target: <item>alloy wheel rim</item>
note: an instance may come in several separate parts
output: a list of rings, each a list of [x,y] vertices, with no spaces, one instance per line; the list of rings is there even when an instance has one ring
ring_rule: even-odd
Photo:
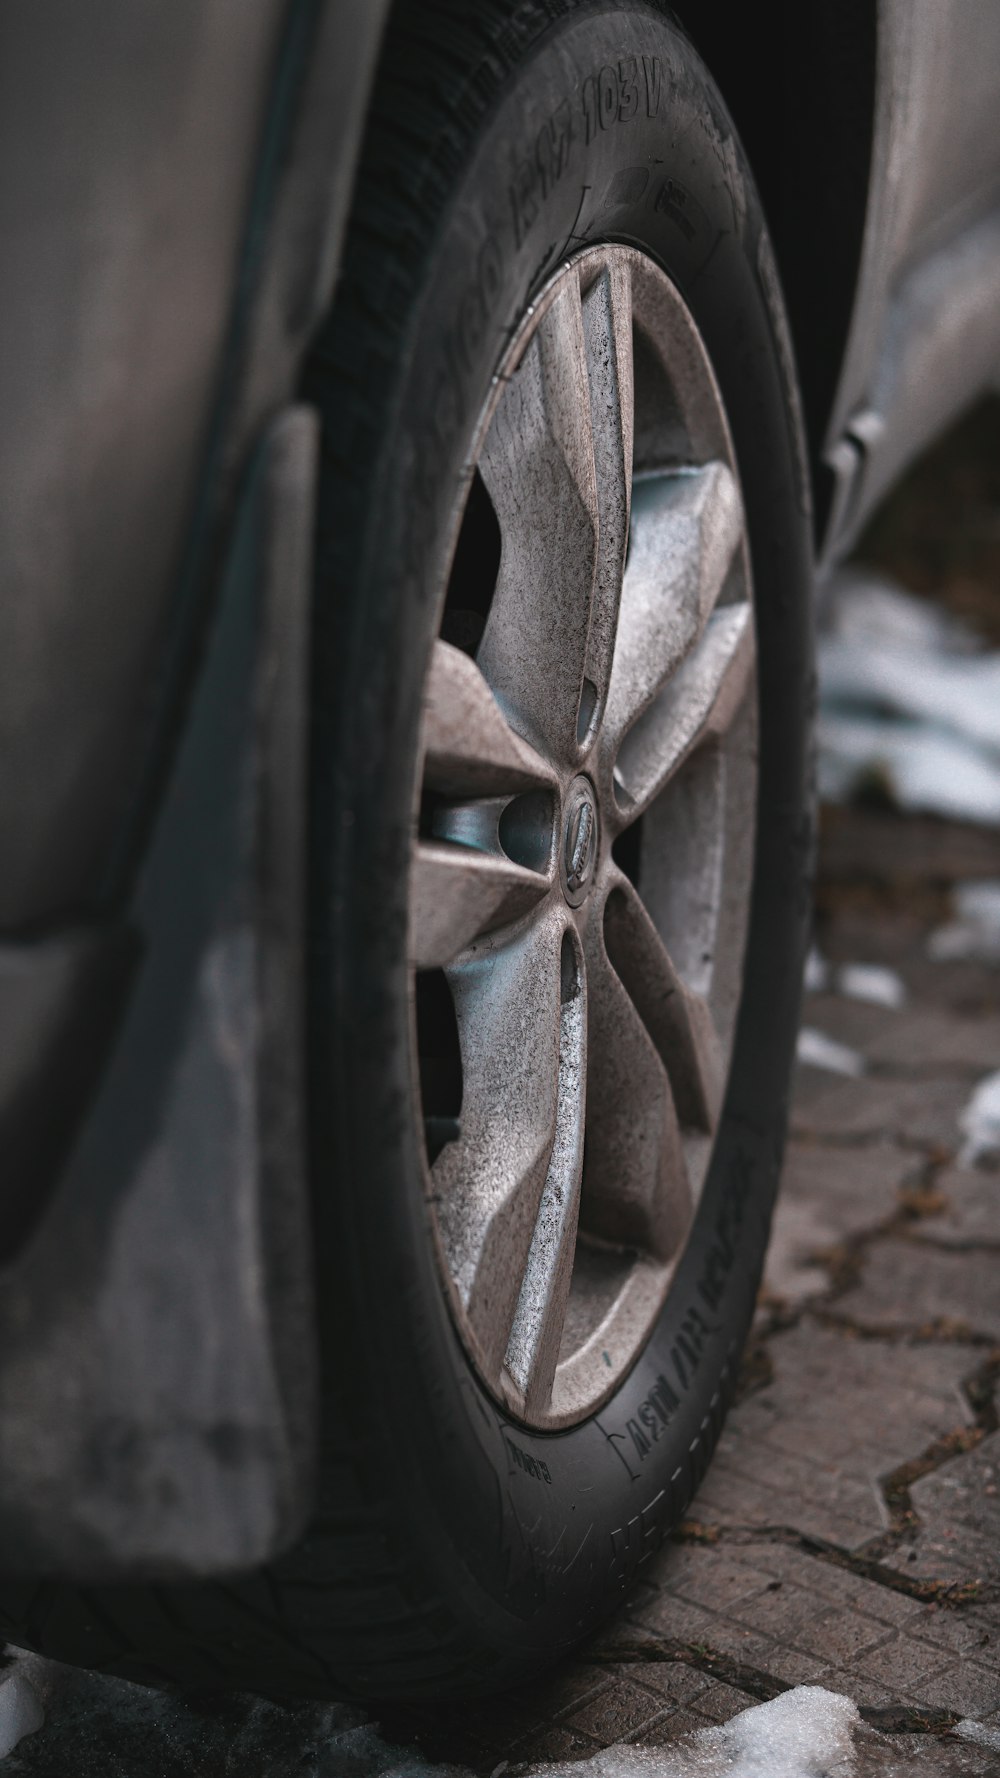
[[[645,255],[625,246],[588,248],[564,265],[529,309],[497,373],[477,431],[473,488],[456,525],[454,565],[425,689],[420,803],[411,862],[409,952],[414,991],[415,1092],[424,1122],[427,1199],[443,1285],[463,1344],[489,1391],[528,1426],[556,1430],[596,1411],[642,1351],[693,1222],[722,1102],[737,1011],[750,891],[755,809],[755,658],[749,559],[737,471],[722,402],[700,334],[676,287]]]

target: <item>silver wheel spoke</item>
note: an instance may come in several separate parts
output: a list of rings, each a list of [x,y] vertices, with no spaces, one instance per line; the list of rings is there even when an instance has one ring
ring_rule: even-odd
[[[522,1286],[559,1124],[561,1015],[561,949],[566,923],[560,909],[548,909],[506,945],[449,972],[458,1022],[463,1072],[463,1097],[459,1137],[442,1150],[431,1172],[432,1190],[451,1276],[490,1377],[498,1379]]]
[[[499,521],[503,548],[498,578],[478,657],[486,677],[519,727],[560,761],[575,756],[581,698],[586,672],[591,615],[597,591],[599,512],[584,319],[578,278],[570,277],[547,308],[522,359],[501,397],[484,445],[480,469]]]
[[[738,488],[729,468],[715,461],[701,469],[654,477],[639,483],[633,495],[631,553],[623,587],[605,727],[605,743],[614,749],[689,655],[703,633],[723,587],[741,536],[742,512]]]
[[[573,1267],[582,1172],[586,1078],[586,1006],[584,980],[572,947],[564,947],[555,1135],[506,1355],[506,1368],[520,1390],[528,1412],[541,1410],[548,1404],[560,1346]]]
[[[581,1215],[588,1232],[665,1260],[673,1254],[691,1219],[691,1194],[678,1120],[667,1072],[637,1007],[607,955],[602,921],[594,908],[588,925],[586,958],[587,966],[589,1070],[585,1164]]]
[[[584,737],[597,726],[607,701],[630,519],[633,439],[633,383],[631,293],[626,263],[616,259],[597,279],[585,297],[583,307],[599,516],[597,579],[588,643],[580,728]]]
[[[659,793],[697,745],[725,733],[743,699],[753,672],[755,654],[752,611],[747,602],[721,608],[711,615],[699,641],[675,675],[626,736],[615,765],[615,797],[620,810],[631,819],[640,814]]]
[[[715,1127],[724,1085],[721,1047],[707,1001],[687,987],[677,973],[663,943],[632,884],[617,872],[605,910],[604,935],[612,965],[627,989],[669,1077],[677,1112],[682,1124],[709,1132]]]
[[[549,765],[510,727],[480,669],[468,655],[440,639],[434,645],[425,698],[425,783],[434,791],[459,796],[480,796],[494,792],[515,792],[540,786],[555,787],[557,778]]]
[[[474,940],[524,915],[547,894],[549,879],[496,854],[445,841],[421,840],[417,845],[411,872],[411,961],[419,968],[443,967],[469,947]]]

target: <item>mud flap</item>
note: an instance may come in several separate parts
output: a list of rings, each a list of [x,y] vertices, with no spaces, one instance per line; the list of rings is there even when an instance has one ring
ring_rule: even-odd
[[[44,1203],[45,1168],[20,1196],[20,1223],[11,1229],[0,1297],[0,1571],[93,1580],[207,1576],[265,1563],[300,1533],[313,1495],[316,1377],[303,1125],[304,1093],[303,944],[308,627],[317,428],[311,409],[292,406],[272,422],[252,461],[185,730],[130,912],[118,927],[0,951],[0,1002],[34,1034],[24,1065],[0,1072],[21,1108],[59,1102],[62,1086],[45,1069],[57,1053],[65,1084],[86,1071],[90,1052],[107,1053],[98,1088]]]

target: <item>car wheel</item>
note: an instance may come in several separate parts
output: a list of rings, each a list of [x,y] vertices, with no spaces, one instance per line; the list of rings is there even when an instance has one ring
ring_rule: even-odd
[[[324,445],[316,573],[311,902],[311,1112],[325,1425],[319,1513],[306,1539],[268,1572],[220,1586],[62,1593],[22,1639],[132,1677],[378,1698],[481,1691],[523,1678],[576,1644],[610,1612],[690,1503],[718,1436],[754,1305],[781,1156],[809,899],[810,540],[794,370],[760,203],[724,103],[691,45],[659,5],[430,0],[395,6],[379,75],[338,298],[305,372],[304,397],[321,411]]]

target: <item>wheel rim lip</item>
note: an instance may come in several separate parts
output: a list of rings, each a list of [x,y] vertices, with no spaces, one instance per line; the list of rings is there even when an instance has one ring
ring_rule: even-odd
[[[510,1417],[534,1432],[564,1430],[594,1415],[619,1388],[642,1355],[694,1229],[698,1208],[697,1202],[680,1244],[667,1263],[657,1263],[645,1255],[632,1256],[629,1283],[583,1341],[558,1364],[546,1412],[526,1412],[525,1400],[502,1369],[498,1379],[465,1309],[432,1204],[429,1218],[438,1269],[453,1323],[483,1386]],[[701,334],[679,289],[651,257],[627,242],[608,242],[583,249],[560,265],[528,307],[494,374],[474,431],[474,444],[467,458],[468,478],[456,505],[446,563],[452,560],[471,482],[506,384],[516,373],[544,319],[570,275],[599,277],[612,254],[627,254],[632,270],[668,289],[673,312],[684,318],[688,356],[693,343],[695,364],[685,367],[708,393],[717,452],[739,482],[738,468],[725,408]],[[571,930],[579,914],[591,919],[607,899],[593,893],[600,874],[599,861],[592,864],[579,894],[568,886],[563,854],[569,799],[577,786],[587,785],[597,820],[596,861],[609,854],[618,831],[626,825],[614,796],[600,790],[599,721],[587,734],[574,764],[561,775],[565,786],[554,837],[555,881]],[[746,603],[753,609],[753,592],[745,515],[737,553]],[[415,1024],[411,1016],[411,1031],[416,1125],[420,1129],[420,1095]],[[420,1155],[428,1201],[434,1197],[426,1153]],[[727,1043],[727,1064],[731,1060],[735,1023],[734,1011]],[[415,785],[418,798],[422,779],[423,744]],[[503,929],[508,938],[534,916]],[[442,602],[449,579],[447,569],[442,576],[440,596]],[[707,1152],[701,1170],[702,1185],[710,1156]],[[751,695],[756,702],[756,668]],[[411,988],[416,971],[409,965]],[[718,1123],[708,1146],[714,1146]]]

